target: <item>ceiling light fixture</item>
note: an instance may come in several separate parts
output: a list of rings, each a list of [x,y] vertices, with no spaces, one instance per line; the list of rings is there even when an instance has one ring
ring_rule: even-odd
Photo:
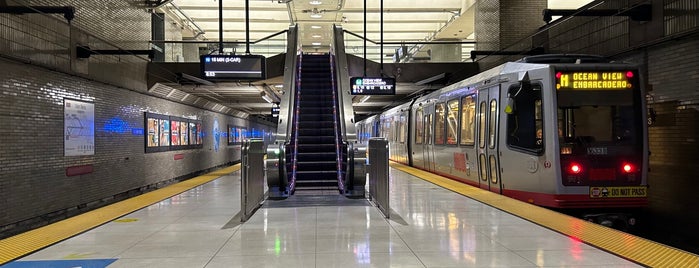
[[[314,5],[318,5],[322,4],[322,2],[317,0],[312,0],[314,1],[310,1],[309,4]]]
[[[318,13],[313,13],[309,16],[312,18],[317,18],[315,19],[320,18],[322,17],[322,14]]]
[[[312,35],[313,38],[320,38],[323,36],[319,35],[315,34],[317,35]]]
[[[312,45],[315,46],[319,46],[322,44],[319,42],[313,42]]]
[[[314,29],[321,29],[322,27],[318,25],[312,25],[311,28]]]

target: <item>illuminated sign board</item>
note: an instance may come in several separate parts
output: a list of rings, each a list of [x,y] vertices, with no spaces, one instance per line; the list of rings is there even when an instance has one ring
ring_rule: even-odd
[[[353,77],[350,79],[351,89],[351,95],[395,95],[395,78],[368,77]]]
[[[202,55],[200,58],[200,62],[202,75],[205,79],[218,80],[249,80],[264,79],[266,78],[265,67],[265,57],[260,55]]]
[[[582,71],[578,72],[556,72],[556,88],[560,90],[613,90],[628,89],[632,88],[631,80],[635,73],[631,71]]]

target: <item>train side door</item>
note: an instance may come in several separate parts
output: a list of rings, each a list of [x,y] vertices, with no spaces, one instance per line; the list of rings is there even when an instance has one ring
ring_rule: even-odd
[[[480,188],[486,189],[497,193],[501,193],[501,189],[499,161],[498,141],[499,105],[499,84],[491,87],[479,90],[477,107],[478,111],[477,124],[478,122],[478,143],[477,141],[479,181]]]

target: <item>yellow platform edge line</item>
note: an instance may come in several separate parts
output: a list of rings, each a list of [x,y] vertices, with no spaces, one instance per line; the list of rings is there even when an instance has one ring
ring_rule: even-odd
[[[222,176],[227,175],[240,169],[240,163],[224,168],[146,193],[112,204],[80,214],[70,218],[0,240],[0,265],[1,265],[86,231],[138,210],[214,180]]]
[[[699,267],[699,255],[694,254],[659,243],[570,216],[484,190],[438,175],[391,161],[389,166],[452,191],[494,207],[542,226],[553,230],[639,264],[651,267]],[[646,254],[636,254],[642,251]]]

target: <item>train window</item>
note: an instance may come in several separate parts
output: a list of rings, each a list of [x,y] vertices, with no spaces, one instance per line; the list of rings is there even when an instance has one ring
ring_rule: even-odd
[[[478,136],[479,143],[479,147],[484,149],[485,145],[485,128],[486,124],[485,120],[486,110],[486,104],[485,102],[481,102],[479,110],[479,138]]]
[[[459,105],[459,99],[448,101],[447,106],[448,110],[447,117],[447,129],[446,133],[447,135],[446,144],[457,144],[457,131],[458,127]]]
[[[514,108],[513,112],[507,115],[507,127],[508,133],[507,138],[507,142],[509,146],[536,154],[542,153],[543,147],[543,124],[541,94],[541,88],[540,84],[523,83],[511,86],[508,90],[508,96],[513,99]]]
[[[415,143],[417,144],[421,144],[423,143],[424,135],[424,122],[423,111],[422,107],[419,107],[416,112],[415,121],[415,133],[416,131],[415,138]]]
[[[400,125],[399,134],[399,142],[401,143],[405,143],[406,141],[406,131],[407,133],[406,126],[406,118],[405,114],[401,114],[400,116],[399,127]]]
[[[489,148],[493,149],[494,147],[495,149],[496,135],[496,130],[497,106],[497,102],[494,98],[490,103],[489,128]]]
[[[440,103],[435,106],[435,130],[434,132],[435,136],[435,140],[434,144],[440,145],[445,143],[444,139],[445,119],[446,114],[445,111],[445,105],[444,103]]]
[[[429,115],[425,115],[425,144],[433,144],[432,138],[432,134],[433,120],[432,114],[427,114]]]
[[[475,127],[474,123],[475,117],[475,105],[474,97],[473,95],[462,98],[461,115],[461,122],[460,145],[474,145],[474,137]]]

